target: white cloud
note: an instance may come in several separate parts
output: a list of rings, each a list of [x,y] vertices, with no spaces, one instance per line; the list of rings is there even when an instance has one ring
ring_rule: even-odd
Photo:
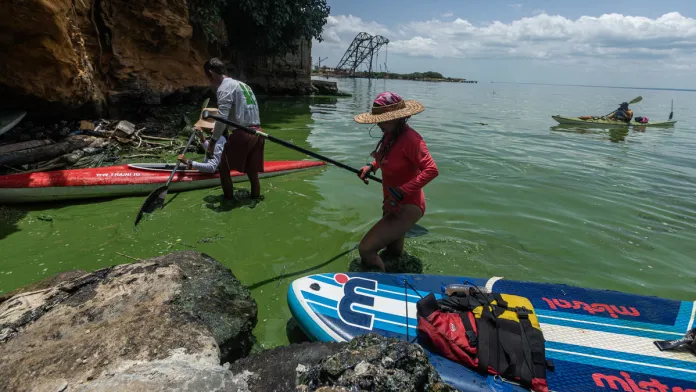
[[[513,4],[510,4],[507,6],[518,9],[522,8],[523,4],[517,3]]]
[[[363,32],[382,35],[391,40],[388,48],[390,64],[396,67],[400,64],[392,63],[392,55],[416,57],[424,59],[470,59],[495,61],[501,59],[543,60],[543,64],[586,72],[602,73],[607,70],[625,70],[642,69],[645,73],[669,70],[688,73],[696,68],[696,20],[674,12],[656,18],[636,17],[617,14],[606,14],[598,17],[584,16],[577,19],[569,19],[562,16],[543,13],[506,23],[498,21],[476,25],[461,18],[445,20],[422,20],[401,25],[387,26],[350,15],[330,16],[324,31],[325,42],[315,44],[315,55],[330,56],[330,63],[337,62],[349,46],[356,34]]]
[[[398,29],[411,33],[408,38],[392,40],[390,50],[412,56],[479,58],[573,58],[592,57],[615,58],[664,58],[681,59],[692,57],[696,49],[696,21],[673,12],[654,19],[613,14],[606,14],[599,17],[584,16],[574,20],[556,15],[541,14],[517,20],[507,24],[497,21],[478,27],[466,20],[458,18],[451,22],[436,20],[412,22]]]
[[[448,18],[454,16],[454,13],[450,11],[441,15],[444,18]]]
[[[329,16],[322,35],[325,43],[331,45],[345,45],[347,47],[357,34],[364,32],[373,35],[382,35],[389,38],[391,34],[387,27],[376,22],[367,22],[358,17],[351,15],[339,15],[335,16]],[[318,43],[314,42],[315,46]]]

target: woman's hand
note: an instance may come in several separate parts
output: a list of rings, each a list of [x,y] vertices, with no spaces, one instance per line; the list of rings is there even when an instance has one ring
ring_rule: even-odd
[[[368,165],[362,167],[358,176],[365,184],[369,183],[367,179],[367,178],[370,173],[374,171],[372,165],[368,164]]]
[[[404,197],[404,192],[398,187],[394,188],[389,186],[389,191],[390,195],[384,200],[383,207],[383,211],[395,214],[399,212],[401,207],[401,203]]]

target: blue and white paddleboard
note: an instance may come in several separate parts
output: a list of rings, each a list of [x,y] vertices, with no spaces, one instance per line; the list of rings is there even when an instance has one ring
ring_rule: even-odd
[[[694,325],[696,303],[633,295],[614,291],[594,290],[562,285],[515,281],[499,278],[483,279],[427,275],[364,273],[331,273],[307,276],[293,281],[288,292],[289,308],[304,332],[312,339],[322,341],[347,341],[358,335],[374,332],[384,336],[416,340],[416,303],[421,297],[405,285],[404,279],[423,296],[432,292],[440,299],[447,285],[469,282],[496,292],[519,295],[529,298],[536,310],[546,341],[546,356],[554,361],[555,371],[546,373],[551,391],[576,392],[602,391],[653,392],[696,392],[696,356],[688,351],[659,351],[653,341],[681,339]],[[445,381],[462,391],[521,391],[525,389],[511,383],[502,384],[491,376],[486,377],[435,354],[429,353],[432,363]]]

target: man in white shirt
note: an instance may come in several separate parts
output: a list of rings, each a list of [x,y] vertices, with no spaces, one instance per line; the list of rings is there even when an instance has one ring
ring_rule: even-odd
[[[233,185],[229,170],[234,170],[247,174],[251,184],[251,197],[256,200],[261,198],[258,173],[264,171],[264,154],[265,138],[258,136],[252,135],[242,130],[231,129],[220,159],[220,177],[224,195],[228,199],[234,199]],[[226,75],[226,68],[223,62],[215,57],[205,62],[203,69],[211,85],[217,89],[218,115],[225,117],[240,125],[261,130],[258,106],[255,95],[249,86],[242,82],[231,78]],[[215,122],[212,139],[207,148],[209,155],[214,157],[214,152],[219,140],[227,129],[225,124]]]

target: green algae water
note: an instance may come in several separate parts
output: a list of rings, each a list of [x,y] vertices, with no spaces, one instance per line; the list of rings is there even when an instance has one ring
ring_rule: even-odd
[[[696,300],[696,126],[696,115],[687,110],[696,106],[696,94],[689,92],[497,84],[456,84],[354,79],[338,81],[341,89],[354,95],[346,98],[284,99],[266,101],[260,108],[264,129],[273,135],[358,168],[364,164],[376,143],[380,129],[353,123],[352,116],[367,109],[377,93],[387,90],[421,101],[427,109],[409,122],[423,136],[440,170],[440,176],[426,187],[427,211],[420,223],[429,233],[407,241],[407,251],[422,259],[426,273],[505,278],[560,283],[689,300]],[[146,196],[94,201],[0,207],[0,294],[62,271],[77,269],[91,270],[133,261],[125,256],[143,259],[185,249],[206,253],[231,268],[237,277],[251,289],[259,307],[259,322],[254,332],[260,345],[266,348],[287,343],[285,327],[290,316],[285,297],[291,279],[310,273],[344,271],[356,255],[355,246],[381,213],[381,189],[377,183],[363,184],[354,174],[333,166],[262,180],[264,201],[255,206],[220,204],[221,188],[168,194],[169,204],[133,228],[134,219]],[[601,115],[640,94],[644,101],[631,107],[636,116],[647,116],[654,121],[666,120],[674,98],[675,128],[635,130],[559,127],[550,115]],[[266,160],[307,159],[298,152],[267,142]],[[236,189],[248,189],[248,183],[239,183]]]

